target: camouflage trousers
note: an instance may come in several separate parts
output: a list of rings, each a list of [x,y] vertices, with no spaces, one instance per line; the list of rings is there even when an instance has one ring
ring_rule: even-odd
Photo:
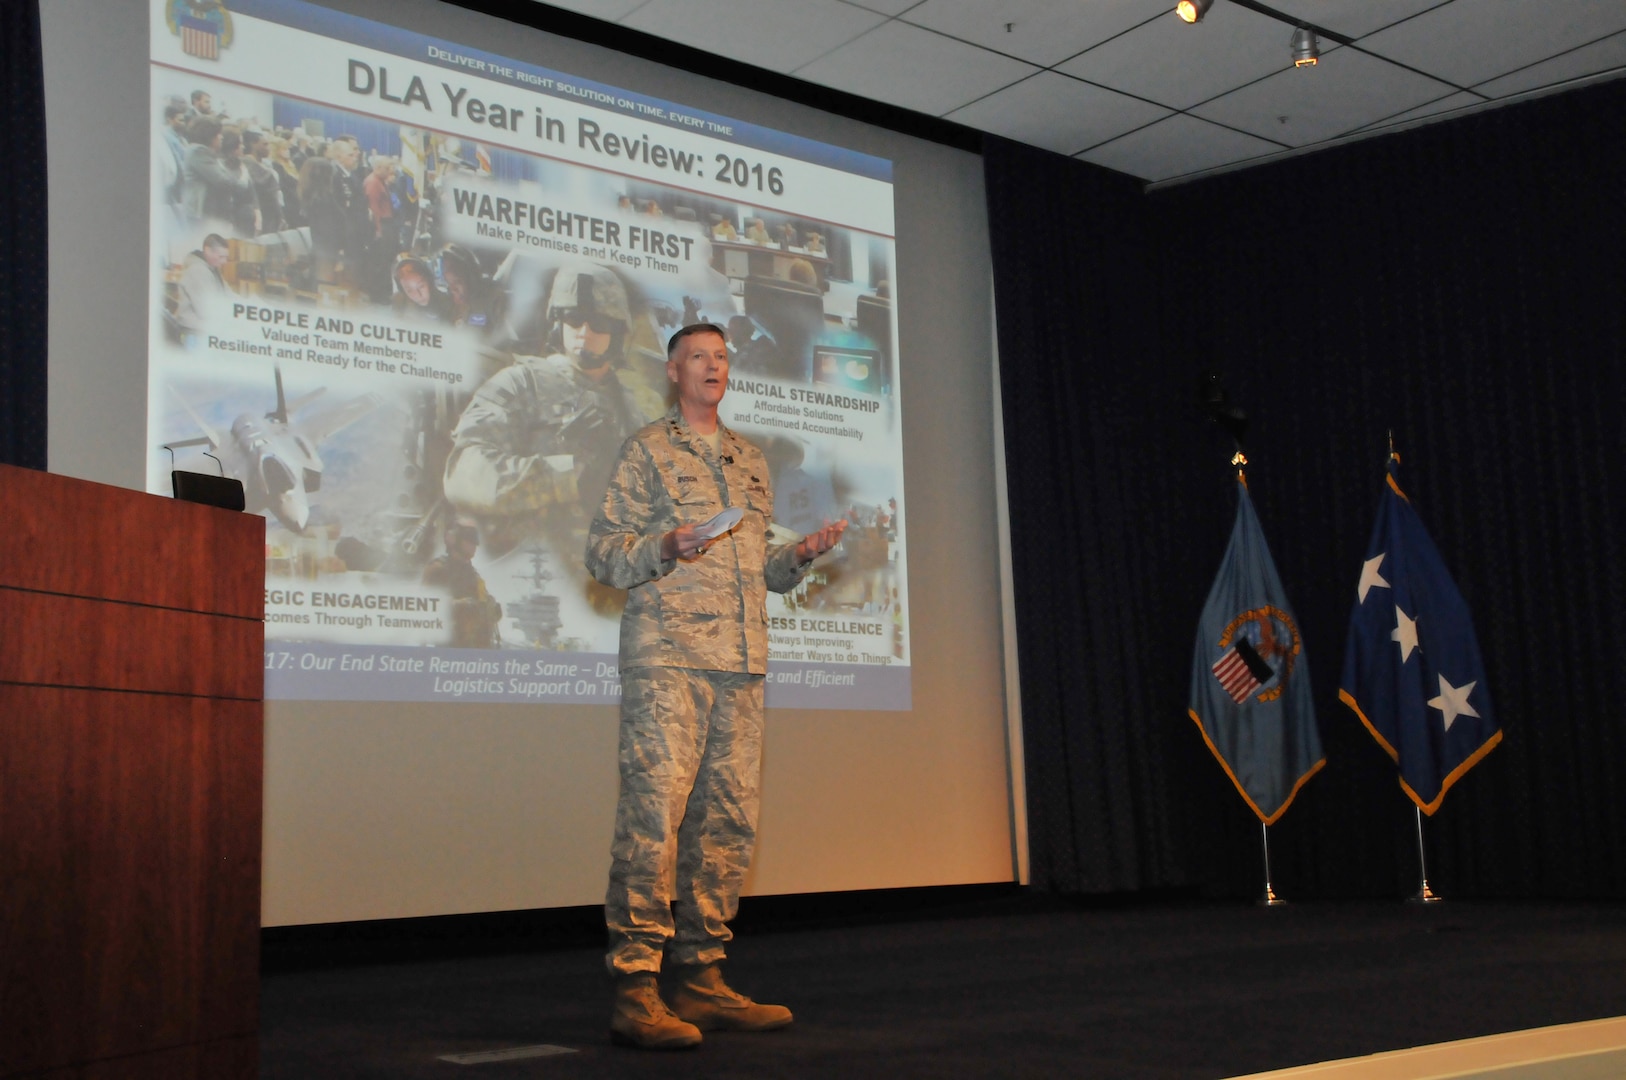
[[[732,935],[726,924],[736,914],[741,884],[753,853],[759,805],[764,679],[761,675],[660,667],[623,670],[619,744],[620,783],[606,910],[609,948],[606,960],[612,974],[660,970],[664,951],[675,964],[693,965],[719,962]]]

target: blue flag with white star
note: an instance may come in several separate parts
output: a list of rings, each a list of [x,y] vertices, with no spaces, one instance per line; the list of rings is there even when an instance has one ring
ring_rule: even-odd
[[[1351,619],[1339,695],[1399,767],[1401,787],[1424,813],[1434,814],[1452,784],[1501,741],[1470,612],[1413,506],[1397,482],[1398,460],[1392,457],[1377,518],[1366,553]]]
[[[1308,667],[1297,623],[1291,612],[1246,488],[1239,474],[1237,514],[1231,538],[1200,619],[1192,665],[1189,713],[1208,745],[1249,806],[1267,826],[1281,817],[1302,785],[1325,764],[1314,713]]]

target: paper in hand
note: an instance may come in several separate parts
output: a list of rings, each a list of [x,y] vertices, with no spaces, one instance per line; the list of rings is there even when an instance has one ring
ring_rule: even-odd
[[[723,535],[733,529],[743,519],[743,510],[738,507],[728,507],[706,521],[695,526],[694,535],[708,541]]]

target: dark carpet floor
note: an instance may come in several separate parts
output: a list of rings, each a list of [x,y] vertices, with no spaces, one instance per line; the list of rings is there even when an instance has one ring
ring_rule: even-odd
[[[695,1051],[658,1054],[612,1047],[606,1037],[609,983],[597,948],[558,945],[526,951],[339,966],[271,960],[263,980],[262,1075],[266,1080],[339,1078],[822,1077],[1080,1077],[1203,1080],[1505,1031],[1626,1014],[1626,906],[1449,903],[1427,908],[1401,904],[1309,904],[1278,909],[1197,904],[1105,908],[1013,901],[907,919],[745,930],[732,948],[729,980],[759,999],[790,1004],[798,1019],[788,1031],[760,1035],[713,1034]],[[437,1060],[438,1055],[546,1043],[577,1050],[568,1056],[463,1066]]]

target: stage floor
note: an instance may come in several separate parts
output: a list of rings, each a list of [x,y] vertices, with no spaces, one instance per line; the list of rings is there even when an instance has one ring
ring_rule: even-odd
[[[1507,1080],[1587,1080],[1625,1075],[1626,1021],[1580,1024],[1626,1014],[1626,907],[1585,904],[1304,904],[1278,909],[1193,903],[1110,908],[1030,898],[872,923],[748,931],[734,944],[727,974],[746,993],[793,1007],[798,1022],[786,1031],[761,1035],[712,1034],[697,1051],[653,1054],[611,1047],[606,1038],[609,984],[597,949],[578,946],[341,967],[293,966],[263,978],[262,1075],[266,1080],[367,1077],[888,1077],[1048,1076],[1209,1080],[1263,1073],[1296,1080],[1409,1080],[1449,1076]],[[539,1055],[542,1046],[570,1051],[463,1065],[440,1059],[486,1052]]]
[[[1229,1080],[1476,1080],[1615,1080],[1626,1075],[1626,1016],[1512,1032],[1236,1077]]]

